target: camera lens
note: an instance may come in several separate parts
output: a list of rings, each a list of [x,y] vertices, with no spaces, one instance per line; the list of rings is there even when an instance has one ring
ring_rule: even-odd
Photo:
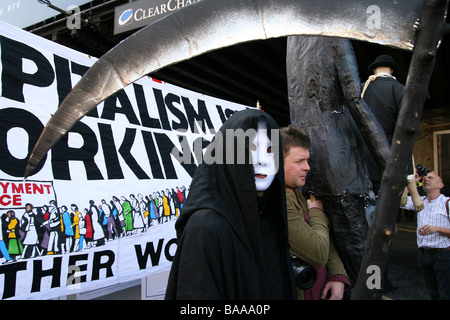
[[[305,290],[311,288],[315,283],[317,279],[317,272],[315,268],[307,264],[297,257],[293,256],[292,258],[292,262],[294,277],[296,284],[299,289]]]

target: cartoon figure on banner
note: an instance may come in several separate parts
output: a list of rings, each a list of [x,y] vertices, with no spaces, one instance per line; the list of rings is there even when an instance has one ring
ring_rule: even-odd
[[[148,212],[147,208],[148,208],[147,202],[145,201],[143,196],[140,192],[138,195],[138,199],[140,214],[144,228],[143,232],[145,232],[148,227],[148,223],[146,221],[146,217],[148,216]],[[148,219],[147,220],[148,222]]]
[[[3,229],[2,229],[0,233],[0,251],[3,256],[5,259],[6,260],[2,263],[7,263],[12,262],[15,260],[11,258],[8,251],[7,246],[5,243],[5,241]],[[3,221],[3,215],[2,217],[2,223]]]
[[[83,247],[89,248],[91,247],[87,245],[87,239],[91,234],[90,235],[90,230],[88,231],[89,220],[88,222],[87,219],[89,219],[88,210],[89,209],[85,208],[82,213],[79,214],[78,225],[80,237],[78,245],[78,251],[82,251]]]
[[[162,189],[161,194],[162,194],[164,211],[165,222],[170,221],[171,217],[171,210],[169,202],[170,201],[168,191],[168,189],[166,189],[165,193]]]
[[[56,205],[55,200],[51,200],[49,203],[50,206],[48,214],[48,217],[45,222],[41,224],[41,228],[42,227],[48,226],[49,234],[47,250],[47,254],[59,253],[59,235],[61,231],[61,223],[59,211]]]
[[[114,224],[115,230],[113,227],[114,233],[114,237],[117,238],[121,236],[123,231],[122,230],[120,219],[119,212],[118,208],[116,207],[116,203],[114,200],[114,196],[112,200],[110,200],[110,201],[112,217]]]
[[[37,209],[37,210],[39,217],[38,222],[39,220],[38,228],[39,226],[39,230],[38,234],[40,239],[40,246],[43,252],[43,254],[47,254],[48,243],[49,243],[50,228],[48,225],[44,225],[44,222],[48,220],[50,215],[49,210],[47,205],[43,205],[42,207]]]
[[[177,217],[179,216],[180,202],[178,197],[178,193],[172,188],[171,194],[171,198],[173,206],[173,210],[174,209],[171,213]]]
[[[19,237],[19,220],[15,216],[15,210],[8,210],[6,213],[2,215],[2,227],[3,239],[5,240],[7,249],[10,257],[14,258],[21,255],[23,251],[23,247]]]
[[[81,212],[79,212],[78,207],[77,205],[73,204],[71,206],[72,215],[71,213],[72,223],[71,227],[74,231],[74,242],[72,246],[71,247],[71,251],[78,251],[79,247],[80,238],[79,221],[82,216]]]
[[[133,225],[132,208],[129,200],[123,196],[121,197],[122,203],[123,212],[125,223],[125,227],[126,235],[131,235],[131,234],[133,230]]]
[[[104,229],[105,234],[107,234],[107,240],[109,241],[113,240],[113,235],[118,236],[119,234],[116,227],[114,211],[112,210],[110,205],[108,205],[105,199],[102,199],[102,204],[101,206],[104,217],[106,221],[106,230]],[[111,200],[111,205],[114,206],[114,209],[117,214],[117,209],[115,208],[113,200]]]
[[[116,221],[118,221],[118,226],[116,223],[116,225],[120,231],[120,236],[125,236],[126,234],[125,226],[126,226],[123,210],[123,208],[119,198],[115,196],[112,196],[113,200],[112,200],[117,211],[116,217]]]
[[[163,197],[160,192],[157,192],[156,204],[158,208],[160,218],[159,219],[159,223],[163,223],[164,210],[163,201]]]
[[[90,217],[90,221],[92,226],[92,241],[91,245],[94,247],[103,244],[105,236],[104,230],[102,224],[102,214],[99,208],[95,205],[95,201],[90,199],[89,204],[90,202],[90,207],[88,213]]]
[[[177,195],[179,206],[180,211],[183,205],[184,199],[182,192],[179,188],[178,185],[176,188],[177,192]],[[179,215],[179,211],[177,214],[177,218]]]
[[[143,213],[141,210],[140,200],[138,200],[134,194],[130,194],[132,212],[133,216],[132,215],[133,221],[133,234],[137,233],[139,229],[141,232],[145,232],[146,228],[144,224]]]
[[[177,218],[186,198],[186,187],[176,187],[150,193],[146,196],[142,193],[129,195],[130,202],[125,196],[113,196],[108,200],[104,198],[100,200],[101,204],[97,205],[94,199],[89,200],[87,206],[81,209],[78,204],[73,203],[69,206],[64,204],[58,207],[56,200],[50,200],[48,204],[37,204],[27,203],[22,211],[15,208],[6,210],[1,215],[0,253],[0,263],[7,263],[41,256],[67,254],[73,252],[79,252],[90,248],[102,246],[107,242],[113,241],[123,237],[147,232],[162,223],[172,221]]]
[[[85,235],[84,239],[86,243],[86,248],[90,248],[92,247],[93,237],[93,232],[92,217],[90,213],[91,212],[88,208],[84,208],[83,210],[82,217],[84,221]],[[81,226],[80,228],[80,233],[81,231]]]
[[[167,195],[170,211],[169,210],[170,214],[169,219],[170,221],[172,217],[175,213],[175,207],[174,203],[173,194],[169,189],[166,189],[166,197]]]
[[[22,217],[21,222],[21,229],[24,234],[23,241],[24,249],[21,258],[25,258],[25,254],[28,248],[32,248],[31,256],[34,257],[42,254],[40,253],[38,246],[39,242],[37,230],[36,225],[35,215],[33,211],[33,205],[28,202],[25,206],[25,212]]]
[[[70,252],[72,248],[72,246],[74,235],[74,231],[72,225],[72,220],[70,214],[69,214],[67,206],[63,205],[59,210],[63,213],[61,214],[62,220],[62,224],[63,232],[61,241],[62,251],[64,253]]]
[[[153,220],[157,220],[159,224],[160,222],[160,217],[158,209],[156,196],[154,192],[152,197],[152,195],[146,196],[148,209],[148,227],[152,226],[153,224]]]

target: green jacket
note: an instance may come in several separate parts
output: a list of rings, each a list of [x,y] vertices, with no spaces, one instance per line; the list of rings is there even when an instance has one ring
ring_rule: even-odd
[[[330,226],[328,218],[322,210],[315,208],[308,210],[306,200],[300,191],[286,188],[287,213],[290,251],[293,254],[314,267],[321,267],[326,265],[330,277],[334,275],[340,274],[348,277],[343,264],[334,245],[329,233]],[[301,206],[306,210],[309,218],[309,225],[305,222]],[[303,299],[303,292],[299,290],[299,299]]]

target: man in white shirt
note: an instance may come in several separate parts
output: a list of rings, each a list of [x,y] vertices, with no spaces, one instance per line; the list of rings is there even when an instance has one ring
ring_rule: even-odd
[[[444,186],[442,179],[433,171],[423,178],[423,188],[426,193],[426,197],[423,197],[424,209],[417,213],[417,243],[419,248],[418,259],[418,263],[422,273],[431,298],[433,299],[450,300],[450,219],[448,211],[449,201],[449,197],[444,196],[440,191]],[[410,196],[404,208],[408,210],[414,210],[414,205]]]

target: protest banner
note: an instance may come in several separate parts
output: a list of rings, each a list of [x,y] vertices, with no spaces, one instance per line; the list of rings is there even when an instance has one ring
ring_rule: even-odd
[[[142,278],[168,270],[176,250],[176,238],[174,224],[189,192],[189,185],[196,168],[202,160],[202,152],[226,119],[234,113],[248,107],[190,91],[146,76],[105,100],[73,127],[68,134],[53,147],[31,176],[24,181],[23,176],[28,157],[45,125],[68,93],[97,59],[0,22],[0,190],[0,213],[2,231],[0,237],[0,299],[49,299]]]

